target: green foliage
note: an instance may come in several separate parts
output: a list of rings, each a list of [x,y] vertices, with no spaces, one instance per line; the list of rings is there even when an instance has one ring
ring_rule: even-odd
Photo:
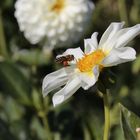
[[[50,93],[44,100],[41,92],[42,80],[45,75],[63,66],[55,64],[55,57],[67,48],[42,49],[42,44],[32,45],[24,38],[23,33],[20,32],[14,14],[14,8],[15,0],[4,0],[0,2],[0,77],[0,140],[51,140],[52,136],[54,140],[102,140],[103,135],[104,117],[103,112],[104,114],[102,96],[96,93],[97,86],[101,92],[105,93],[106,89],[110,89],[111,93],[110,102],[111,131],[109,140],[136,140],[136,128],[140,126],[140,121],[137,116],[122,105],[118,106],[118,101],[140,116],[140,53],[140,37],[138,36],[131,44],[137,51],[137,58],[134,62],[120,65],[109,69],[108,68],[103,71],[100,76],[100,80],[95,87],[93,87],[87,91],[79,90],[77,92],[72,98],[56,108],[53,108],[52,103],[52,97]],[[105,30],[111,22],[120,21],[125,21],[127,26],[136,24],[140,22],[140,0],[120,0],[116,1],[112,0],[94,0],[96,8],[93,14],[93,24],[90,28],[87,36],[83,38],[87,38],[95,31],[99,31],[99,37]],[[83,42],[81,39],[76,45],[70,46],[73,47],[81,46]],[[120,121],[120,110],[121,112],[121,124]]]
[[[30,103],[30,99],[29,95],[31,90],[31,88],[29,84],[29,83],[26,78],[18,68],[16,65],[10,62],[1,62],[0,65],[0,85],[2,85],[1,87],[3,90],[3,92],[15,97],[18,98],[19,101],[27,105],[31,104]]]
[[[50,63],[49,59],[50,61],[52,54],[49,49],[45,51],[42,51],[38,49],[34,49],[34,50],[27,51],[29,50],[15,51],[13,54],[13,59],[16,61],[21,62],[27,65],[33,66],[37,66],[49,64]]]
[[[121,106],[121,121],[122,127],[124,134],[126,140],[136,140],[137,138],[137,136],[136,129],[140,127],[140,118],[132,112],[128,110],[128,109],[121,105],[120,108]]]
[[[132,70],[134,74],[138,74],[140,70],[140,55],[138,56],[137,57],[137,58],[133,64]]]

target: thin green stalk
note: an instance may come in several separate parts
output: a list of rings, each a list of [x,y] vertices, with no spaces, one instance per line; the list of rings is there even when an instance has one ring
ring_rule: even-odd
[[[47,140],[53,140],[54,139],[53,134],[50,129],[50,128],[47,115],[48,115],[49,110],[49,106],[48,101],[50,99],[45,98],[48,100],[43,100],[43,105],[42,103],[43,107],[42,105],[43,109],[42,107],[43,111],[42,119],[44,126],[44,127],[46,131],[47,136]],[[47,104],[46,105],[46,103],[47,103]]]
[[[4,33],[3,24],[2,17],[2,13],[0,9],[0,53],[2,56],[7,57],[8,55],[6,44],[5,36]]]
[[[38,115],[41,119],[44,127],[44,131],[45,129],[47,139],[45,140],[53,140],[54,136],[53,138],[53,133],[51,132],[49,124],[47,114],[48,116],[49,108],[48,104],[49,103],[45,104],[46,103],[44,99],[43,98],[43,103],[42,105],[40,101],[42,100],[38,101],[40,102],[37,101],[39,104],[38,108],[37,106],[36,108],[38,112]]]
[[[49,125],[48,120],[45,114],[42,116],[42,120],[46,131],[48,140],[53,140],[53,139]]]
[[[84,125],[83,123],[83,128],[84,136],[84,140],[91,140],[91,136],[88,128],[85,123]]]
[[[126,5],[126,1],[124,0],[118,0],[118,3],[120,16],[121,21],[125,21],[126,25],[127,27],[128,25],[128,18]]]
[[[109,140],[109,136],[110,124],[110,109],[108,96],[110,96],[108,94],[110,93],[105,93],[107,94],[103,94],[104,108],[104,115],[105,119],[104,132],[103,140]]]

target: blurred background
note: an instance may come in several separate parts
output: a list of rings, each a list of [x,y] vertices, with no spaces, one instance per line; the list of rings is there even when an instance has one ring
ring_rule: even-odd
[[[31,45],[20,30],[16,19],[14,15],[15,10],[14,5],[17,0],[1,0],[0,3],[0,140],[49,140],[47,135],[53,135],[54,140],[102,140],[104,117],[103,102],[101,97],[96,93],[96,85],[87,91],[80,89],[74,94],[74,96],[64,103],[54,109],[52,102],[52,98],[53,92],[43,99],[41,89],[44,76],[62,67],[62,65],[60,65],[55,62],[55,58],[57,54],[61,54],[68,46],[58,48],[60,47],[46,50],[42,49],[42,44]],[[111,133],[110,140],[124,140],[123,134],[120,127],[119,112],[116,104],[120,102],[125,106],[140,116],[140,36],[138,36],[129,44],[137,50],[137,58],[135,61],[127,63],[111,68],[112,72],[116,74],[116,81],[115,85],[111,86],[111,95],[110,99],[111,105]],[[99,39],[111,22],[121,21],[125,21],[125,26],[128,27],[140,23],[140,0],[94,0],[95,8],[92,17],[92,25],[86,34],[79,42],[72,45],[71,47],[76,47],[80,46],[83,47],[83,39],[90,37],[93,32],[95,31],[99,32]]]

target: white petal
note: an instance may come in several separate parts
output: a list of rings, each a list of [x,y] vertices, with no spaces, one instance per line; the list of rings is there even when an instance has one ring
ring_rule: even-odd
[[[85,54],[88,54],[96,50],[98,45],[97,37],[98,33],[96,32],[94,32],[91,37],[91,39],[86,39],[84,40]]]
[[[126,28],[121,30],[117,33],[115,38],[116,38],[115,48],[122,47],[126,45],[134,38],[139,34],[140,34],[140,24],[138,24],[132,27],[128,28]]]
[[[47,75],[43,80],[42,88],[43,96],[45,97],[48,93],[57,88],[62,86],[62,85],[66,84],[67,80],[68,81],[70,74],[74,73],[73,72],[73,67],[65,67],[67,68],[63,68]]]
[[[108,56],[103,60],[102,64],[107,67],[109,66],[113,66],[126,62],[134,60],[136,57],[136,52],[133,48],[129,47],[124,47],[120,48],[114,49],[110,52],[109,56]]]
[[[74,78],[68,81],[68,82],[63,89],[62,89],[56,93],[54,94],[53,99],[53,105],[55,106],[62,103],[63,102],[74,94],[80,87],[80,82],[79,78],[75,77]]]
[[[113,22],[115,23],[111,23],[102,36],[100,42],[99,43],[99,47],[102,48],[103,47],[105,43],[109,42],[119,30],[123,27],[124,23],[125,22]]]
[[[58,15],[53,8],[51,11],[50,8],[55,4],[57,4],[57,0],[18,0],[15,4],[15,16],[17,19],[20,28],[24,33],[29,41],[34,44],[38,43],[43,40],[47,45],[45,46],[55,46],[53,47],[59,46],[63,46],[61,47],[68,46],[66,45],[71,46],[71,44],[77,43],[83,36],[89,25],[88,23],[89,23],[92,17],[92,13],[94,8],[94,3],[88,0],[65,0],[65,5],[63,9],[62,9]],[[42,24],[46,26],[42,28]],[[75,40],[79,40],[76,43]],[[56,42],[55,44],[52,42]]]
[[[123,59],[127,59],[132,61],[132,60],[136,59],[136,51],[131,47],[124,47],[122,48],[118,48],[118,50],[120,53],[119,52],[118,56]]]
[[[81,85],[84,90],[86,90],[93,86],[96,82],[98,80],[99,72],[99,67],[97,66],[96,65],[93,69],[93,75],[89,75],[86,73],[81,73],[79,74],[79,78],[81,81]]]
[[[65,55],[74,55],[75,59],[77,60],[83,57],[84,54],[80,47],[72,49],[68,49],[63,53],[63,57]]]

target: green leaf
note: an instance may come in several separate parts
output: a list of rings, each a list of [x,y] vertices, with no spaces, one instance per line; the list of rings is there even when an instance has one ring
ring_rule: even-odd
[[[8,119],[9,122],[13,122],[19,120],[23,117],[24,113],[24,109],[23,106],[19,105],[14,99],[9,97],[8,99],[7,97],[6,104],[3,105],[3,108],[7,115]]]
[[[30,98],[29,100],[29,96],[31,92],[31,90],[30,85],[28,81],[21,71],[20,70],[16,65],[10,62],[0,62],[0,87],[4,93],[6,93],[11,96],[15,97],[17,99],[22,103],[28,105],[31,103]]]
[[[10,132],[8,124],[1,119],[0,120],[0,139],[7,140],[16,140],[15,136],[12,136],[14,135]]]
[[[120,105],[121,109],[121,123],[124,134],[125,139],[128,140],[136,140],[137,135],[136,132],[136,128],[140,127],[140,119],[137,115],[130,111],[125,107],[122,105]]]
[[[86,140],[91,140],[91,136],[89,131],[86,125],[84,123],[83,126],[84,138]]]
[[[87,113],[86,116],[84,117],[86,117],[84,121],[85,121],[87,126],[86,126],[90,134],[91,139],[100,140],[102,139],[103,126],[103,122],[102,118],[103,114],[98,110],[95,108],[94,107],[94,111],[90,112],[87,116]]]
[[[37,90],[34,89],[32,93],[32,97],[33,103],[37,110],[41,110],[42,106],[41,95],[38,91],[37,93]]]
[[[47,133],[45,129],[42,125],[37,117],[34,117],[32,120],[30,127],[31,131],[35,132],[32,134],[36,136],[37,136],[38,139],[43,140],[47,140]]]

